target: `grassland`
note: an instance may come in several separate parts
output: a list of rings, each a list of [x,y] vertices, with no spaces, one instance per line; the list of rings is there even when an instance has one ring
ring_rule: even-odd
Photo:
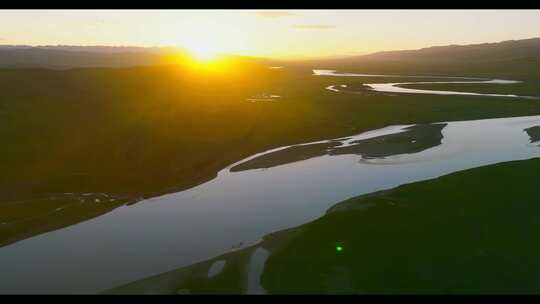
[[[525,129],[530,138],[530,142],[533,143],[538,143],[536,142],[540,141],[540,126],[535,126]]]
[[[277,70],[243,61],[227,63],[226,68],[214,70],[184,65],[172,65],[126,68],[92,68],[57,71],[41,69],[0,69],[0,117],[3,122],[0,134],[6,144],[0,154],[4,169],[0,181],[0,201],[2,229],[0,235],[0,244],[4,245],[30,236],[66,226],[99,215],[127,202],[188,188],[213,178],[220,169],[249,155],[280,146],[351,135],[364,131],[390,125],[540,114],[540,104],[536,101],[473,97],[370,94],[366,95],[331,92],[323,88],[332,84],[360,85],[364,82],[400,81],[408,78],[349,78],[313,77],[309,68],[293,67]],[[86,204],[82,207],[70,200],[47,199],[61,197],[66,193],[103,193],[119,199],[103,204]],[[276,94],[283,97],[274,102],[246,102],[247,98],[260,93]],[[24,201],[30,204],[39,199],[41,212],[32,211],[17,202]],[[72,204],[77,215],[57,209],[59,205]]]
[[[434,90],[442,90],[451,91],[470,92],[492,94],[515,94],[520,91],[519,95],[532,96],[538,96],[540,99],[540,84],[533,82],[522,82],[524,83],[508,84],[468,84],[412,84],[400,85],[400,87],[417,89]]]
[[[327,293],[396,294],[539,294],[536,279],[540,266],[537,262],[540,246],[536,245],[536,236],[540,231],[540,208],[537,197],[536,177],[540,166],[540,159],[504,163],[458,172],[435,179],[403,185],[396,188],[353,198],[335,205],[321,218],[295,228],[267,235],[261,243],[237,252],[229,253],[208,261],[115,288],[109,293],[175,293],[180,290],[196,293],[240,293],[244,291],[248,256],[258,245],[272,252],[266,263],[261,282],[267,292],[279,294]],[[217,260],[227,261],[223,271],[214,278],[207,278],[208,267]],[[335,249],[341,245],[341,252]]]
[[[528,161],[512,162],[459,172],[433,180],[405,185],[391,190],[356,198],[342,203],[340,208],[332,209],[322,218],[303,227],[302,233],[284,249],[269,258],[262,279],[263,285],[270,291],[276,293],[308,293],[324,291],[330,293],[441,293],[450,294],[473,293],[539,293],[535,285],[537,268],[536,257],[540,251],[540,247],[535,245],[534,238],[540,227],[535,181],[535,175],[540,166],[540,159]],[[336,252],[335,245],[340,243],[345,249],[341,252]],[[345,279],[350,285],[339,285],[331,284]],[[371,205],[368,209],[354,208],[354,206]]]
[[[353,141],[347,146],[341,146],[340,140],[334,140],[326,142],[294,146],[256,157],[236,165],[230,168],[232,172],[252,169],[267,168],[307,159],[324,155],[355,154],[360,155],[364,158],[384,157],[393,155],[409,153],[415,153],[439,145],[443,137],[441,131],[447,124],[420,124],[405,128],[404,132],[393,134],[379,136],[367,139]]]

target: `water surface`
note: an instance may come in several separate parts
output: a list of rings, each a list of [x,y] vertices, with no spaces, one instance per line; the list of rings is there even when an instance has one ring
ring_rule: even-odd
[[[526,99],[540,99],[540,97],[532,96],[527,96],[511,94],[498,94],[480,93],[439,90],[425,90],[400,87],[403,85],[416,84],[514,84],[519,83],[522,81],[498,79],[490,79],[467,77],[435,76],[392,75],[374,74],[340,73],[334,70],[313,70],[315,76],[351,77],[389,77],[412,78],[437,78],[460,79],[470,79],[466,81],[460,80],[462,81],[432,81],[410,82],[380,83],[369,83],[363,84],[372,90],[377,92],[394,93],[419,94],[448,95],[482,96],[493,97],[525,98]],[[336,92],[343,92],[340,88],[347,88],[342,85],[331,85],[325,89]]]
[[[411,133],[411,125],[390,126],[349,137],[303,144],[307,145],[332,142],[331,148],[345,148],[360,144],[362,148],[342,153],[333,153],[325,148],[322,153],[302,159],[254,169],[229,170],[251,160],[274,153],[281,153],[292,145],[257,154],[231,165],[218,173],[216,178],[191,189],[154,198],[129,206],[120,207],[102,216],[71,226],[34,237],[0,248],[0,261],[2,268],[0,275],[0,293],[95,293],[136,280],[208,259],[233,249],[240,243],[247,244],[255,242],[268,233],[300,225],[321,216],[332,205],[351,197],[397,186],[406,183],[433,178],[456,171],[505,161],[527,159],[540,156],[540,147],[532,142],[525,129],[540,125],[540,116],[455,122],[442,122],[425,137],[418,130]],[[394,152],[382,154],[373,149],[373,142],[390,142]]]

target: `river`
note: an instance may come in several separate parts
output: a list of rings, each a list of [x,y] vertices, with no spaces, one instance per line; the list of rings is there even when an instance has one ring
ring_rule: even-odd
[[[453,122],[441,122],[433,126],[394,125],[348,137],[278,148],[251,156],[220,171],[214,179],[191,189],[146,200],[133,205],[120,207],[102,216],[71,226],[29,238],[1,248],[0,293],[95,293],[136,280],[208,259],[238,247],[247,246],[269,233],[303,224],[319,217],[331,206],[348,198],[416,181],[429,179],[461,170],[512,160],[522,160],[540,156],[540,148],[537,143],[531,143],[525,129],[540,125],[540,116]]]

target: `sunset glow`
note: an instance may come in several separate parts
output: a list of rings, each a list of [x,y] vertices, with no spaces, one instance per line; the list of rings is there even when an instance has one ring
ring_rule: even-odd
[[[282,58],[350,55],[392,50],[420,48],[429,45],[465,44],[540,37],[540,11],[536,10],[384,10],[84,10],[2,10],[0,16],[0,44],[54,45],[61,44],[65,45],[154,46],[171,46],[189,49],[198,59],[207,60],[219,53]]]
[[[217,46],[208,41],[200,41],[199,43],[195,45],[187,46],[187,50],[188,49],[190,54],[197,60],[203,62],[208,62],[217,58],[219,51]]]

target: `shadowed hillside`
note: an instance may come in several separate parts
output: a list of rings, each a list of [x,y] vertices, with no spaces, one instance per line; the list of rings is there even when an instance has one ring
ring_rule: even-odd
[[[465,45],[434,46],[415,50],[393,51],[380,52],[360,57],[360,59],[398,60],[447,60],[482,61],[509,60],[525,58],[539,58],[540,38],[533,38],[529,39],[504,41],[496,43],[486,43]]]
[[[349,70],[356,69],[366,73],[407,73],[433,75],[479,76],[492,77],[505,77],[521,79],[533,79],[540,81],[540,54],[540,38],[532,38],[532,39],[514,40],[500,42],[465,45],[436,46],[414,50],[388,51],[366,55],[327,60],[304,61],[303,64],[325,68],[340,68]]]
[[[77,67],[123,67],[143,65],[152,65],[165,63],[167,55],[172,54],[172,50],[162,49],[128,48],[110,48],[88,47],[37,47],[15,46],[0,46],[0,67],[9,68],[19,68],[38,67],[54,69],[63,69]]]
[[[89,46],[40,46],[10,45],[0,45],[0,68],[34,68],[63,69],[89,67],[125,67],[173,64],[190,60],[190,56],[186,50],[174,47],[153,47],[149,48],[141,47],[133,47]],[[264,63],[269,60],[231,55],[225,55],[236,60],[247,59]]]

